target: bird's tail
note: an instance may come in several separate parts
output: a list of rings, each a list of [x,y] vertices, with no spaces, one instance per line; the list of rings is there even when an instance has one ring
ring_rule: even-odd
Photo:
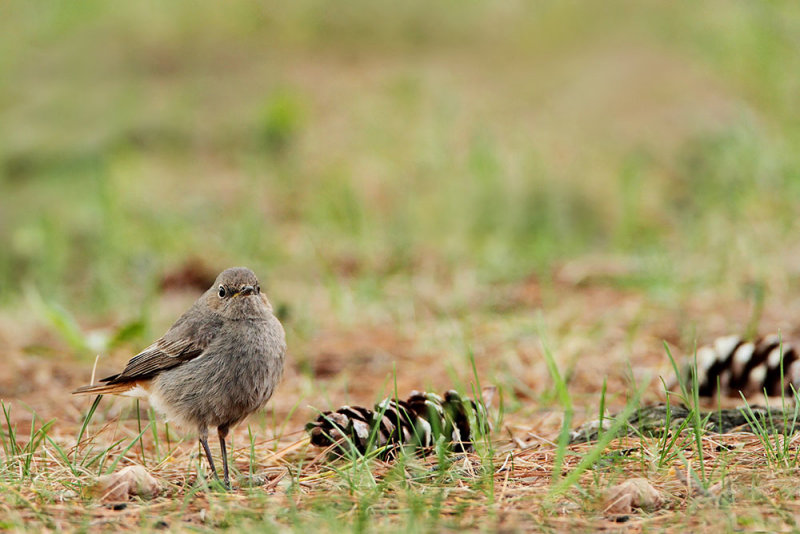
[[[138,385],[134,382],[126,382],[124,383],[109,384],[101,383],[97,383],[83,386],[73,391],[72,394],[79,395],[92,394],[92,395],[115,394],[124,394]]]

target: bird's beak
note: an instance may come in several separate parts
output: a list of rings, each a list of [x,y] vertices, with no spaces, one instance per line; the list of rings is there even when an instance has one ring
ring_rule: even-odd
[[[254,293],[255,291],[254,287],[250,285],[247,285],[242,287],[238,294],[244,296],[250,295]]]

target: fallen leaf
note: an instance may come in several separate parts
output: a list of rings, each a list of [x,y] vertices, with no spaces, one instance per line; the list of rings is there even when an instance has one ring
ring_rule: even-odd
[[[142,466],[137,465],[126,467],[112,474],[99,477],[97,481],[90,489],[91,494],[105,502],[126,501],[132,496],[138,496],[148,500],[158,495],[160,488],[159,482]]]
[[[648,480],[644,478],[633,478],[612,487],[605,492],[604,504],[606,513],[613,514],[628,514],[637,508],[647,511],[654,511],[663,505],[665,501],[664,496],[650,484]]]

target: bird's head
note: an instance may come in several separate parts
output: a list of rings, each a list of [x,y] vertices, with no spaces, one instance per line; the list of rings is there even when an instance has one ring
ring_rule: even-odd
[[[255,274],[249,269],[242,267],[228,268],[221,273],[204,297],[209,307],[218,313],[230,319],[255,319],[265,317],[271,310],[269,302],[261,292],[260,284]]]

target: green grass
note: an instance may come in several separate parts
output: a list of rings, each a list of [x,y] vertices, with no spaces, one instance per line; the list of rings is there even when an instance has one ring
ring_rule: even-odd
[[[134,7],[113,11],[96,2],[75,11],[49,4],[39,12],[15,3],[5,23],[27,33],[5,32],[0,99],[18,104],[6,108],[0,139],[4,197],[18,200],[3,206],[0,273],[5,303],[14,302],[28,281],[68,309],[94,314],[139,306],[145,297],[127,288],[149,288],[160,271],[190,255],[202,255],[217,267],[232,262],[247,263],[280,279],[293,276],[338,277],[342,262],[355,265],[361,278],[376,272],[378,290],[387,276],[412,274],[423,257],[441,265],[475,268],[486,279],[514,277],[547,269],[553,260],[600,250],[638,256],[668,266],[662,274],[644,262],[642,277],[684,275],[681,284],[708,284],[743,262],[757,268],[749,255],[763,252],[764,231],[776,242],[791,239],[798,197],[797,121],[790,94],[774,88],[791,86],[796,62],[783,33],[764,29],[780,18],[782,28],[794,24],[789,5],[769,4],[750,20],[750,6],[727,6],[723,14],[665,6],[647,9],[624,3],[631,21],[597,15],[580,39],[555,32],[578,20],[579,8],[552,5],[516,15],[479,3],[455,10],[417,5],[383,18],[384,4],[333,13],[312,1],[302,9],[271,5],[261,24],[255,4],[224,11],[177,2],[157,14]],[[560,76],[559,62],[594,69],[590,47],[600,47],[612,60],[627,49],[605,36],[612,29],[627,41],[655,50],[647,60],[674,69],[673,57],[691,56],[707,77],[675,88],[674,106],[701,90],[704,98],[742,99],[741,106],[697,131],[661,132],[676,147],[665,153],[658,131],[639,138],[579,138],[566,124],[530,124],[548,109],[540,102],[554,90],[498,70],[483,73],[501,51],[516,46],[519,65],[540,61],[542,75]],[[347,57],[359,48],[345,35],[368,25],[374,29],[364,35],[364,68],[351,80],[323,75],[347,67]],[[433,75],[431,70],[463,56],[471,58],[473,67],[455,62],[455,79],[486,79],[494,98]],[[604,102],[567,102],[585,108],[587,133],[622,120],[594,108]],[[707,250],[717,258],[689,277],[679,257]],[[664,105],[655,95],[629,88],[632,103]],[[385,57],[386,66],[372,81],[357,81]],[[241,54],[221,84],[212,74]],[[416,69],[408,64],[419,45],[427,50]],[[108,43],[93,55],[85,50],[95,38]],[[754,41],[771,54],[743,54]],[[559,156],[556,148],[567,139],[577,140]],[[490,23],[509,25],[500,39]],[[732,235],[740,238],[741,248],[724,246]],[[755,91],[749,77],[768,76]],[[715,24],[695,34],[704,16]],[[18,95],[18,87],[38,87],[35,93]],[[521,142],[534,129],[538,143]],[[326,91],[336,96],[335,106],[325,100]],[[468,32],[469,43],[452,48]]]
[[[757,436],[724,453],[703,429],[696,387],[682,390],[680,400],[695,410],[682,432],[624,438],[617,435],[623,419],[608,420],[597,445],[568,447],[569,431],[585,419],[629,412],[657,396],[656,367],[672,358],[657,346],[662,338],[684,347],[732,331],[792,330],[797,319],[800,194],[800,57],[797,53],[800,9],[794,2],[678,4],[536,2],[525,4],[356,1],[333,8],[323,1],[147,4],[91,1],[78,4],[8,2],[0,10],[0,395],[4,412],[0,488],[10,504],[0,504],[0,528],[89,529],[107,511],[80,492],[96,476],[136,461],[164,477],[169,491],[155,503],[132,502],[121,520],[130,528],[153,529],[162,516],[170,528],[359,531],[549,528],[606,529],[599,496],[615,479],[638,473],[669,489],[679,468],[708,491],[721,480],[734,487],[728,529],[790,527],[788,471],[797,466],[797,446],[768,431],[797,417],[764,422]],[[192,440],[119,401],[88,404],[67,394],[88,379],[91,362],[100,354],[98,370],[113,367],[160,335],[197,293],[162,290],[162,280],[197,258],[212,275],[233,264],[253,267],[285,324],[291,353],[286,378],[268,413],[233,436],[238,475],[287,468],[286,482],[273,488],[247,487],[241,500],[210,489]],[[391,466],[369,455],[329,466],[303,448],[272,461],[294,439],[313,406],[331,408],[415,389],[451,387],[475,396],[489,383],[502,393],[493,436],[478,444],[478,454],[457,461],[440,449],[432,465],[410,456]],[[699,496],[679,494],[668,515],[694,529],[714,526],[719,510]],[[770,469],[751,482],[743,473],[764,457]]]

